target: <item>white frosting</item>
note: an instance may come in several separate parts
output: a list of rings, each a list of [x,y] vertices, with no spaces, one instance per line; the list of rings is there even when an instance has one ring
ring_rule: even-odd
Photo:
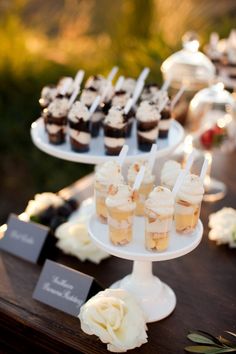
[[[166,161],[162,169],[161,174],[161,184],[165,186],[167,186],[172,189],[174,185],[181,170],[181,166],[179,162],[172,160],[168,160],[170,161]]]
[[[192,204],[197,204],[201,202],[203,197],[204,191],[203,183],[199,177],[200,176],[192,175],[194,174],[190,174],[185,177],[185,178],[181,186],[177,195],[177,199],[181,200],[186,201]]]
[[[168,99],[169,102],[169,98],[168,93],[166,90],[164,91],[159,90],[159,91],[154,94],[152,98],[152,101],[156,103],[158,106],[162,105],[162,102],[167,99]]]
[[[146,184],[154,182],[154,178],[155,178],[150,169],[147,161],[137,161],[130,165],[130,166],[128,170],[128,181],[132,183],[133,184],[140,169],[144,164],[145,167],[145,171],[142,183]]]
[[[73,78],[69,77],[63,77],[59,82],[57,87],[59,92],[60,92],[61,89],[65,84],[67,88],[66,94],[67,94],[71,95],[74,90],[74,82]]]
[[[123,183],[124,179],[121,173],[121,168],[119,164],[115,161],[114,160],[110,160],[99,166],[98,167],[95,176],[95,180],[102,184],[118,184]]]
[[[174,211],[174,198],[172,192],[168,189],[164,187],[159,186],[154,188],[152,192],[149,194],[148,198],[145,202],[145,208],[157,214],[162,215],[173,215]]]
[[[57,93],[57,89],[55,87],[45,86],[43,88],[41,92],[41,97],[39,101],[42,106],[47,106],[51,101],[55,99]]]
[[[30,200],[26,208],[25,212],[29,217],[32,215],[37,215],[44,211],[46,209],[51,206],[57,207],[61,206],[64,202],[62,198],[57,195],[53,193],[46,192],[41,194],[37,194],[34,196],[34,200]]]
[[[120,184],[115,186],[116,191],[112,194],[108,194],[108,196],[106,199],[106,206],[108,207],[112,207],[117,208],[123,211],[127,211],[134,210],[136,206],[136,204],[133,200],[133,192],[130,186],[124,184]]]
[[[145,100],[149,101],[153,99],[152,98],[159,92],[159,90],[157,86],[150,86],[146,88],[144,88],[143,94],[142,92],[141,99],[142,101]]]
[[[160,113],[159,113],[157,108],[156,105],[152,104],[148,101],[142,101],[139,107],[138,107],[136,115],[137,119],[143,122],[156,121],[158,121],[160,118]]]
[[[89,113],[88,109],[84,104],[79,101],[76,101],[72,106],[72,107],[69,112],[68,116],[69,120],[76,123],[80,120],[78,119],[83,119],[84,121],[88,121],[89,119]]]
[[[159,130],[169,130],[171,122],[171,119],[166,119],[162,120],[162,118],[159,122],[158,126],[159,128]]]
[[[80,131],[73,129],[70,128],[69,130],[69,134],[71,137],[72,138],[78,142],[82,144],[88,145],[89,144],[91,139],[91,135],[90,134],[86,132]]]
[[[61,129],[64,132],[66,132],[66,126],[59,125],[53,124],[46,124],[46,128],[47,132],[51,134],[55,134],[59,132]]]
[[[156,138],[157,140],[158,132],[158,127],[155,128],[149,131],[138,131],[138,135],[145,138],[149,140],[153,140],[153,142]]]
[[[136,80],[135,80],[131,78],[126,78],[123,83],[121,89],[125,91],[130,95],[132,95],[134,91],[136,84]]]
[[[58,99],[53,100],[49,105],[46,110],[48,112],[55,118],[59,118],[67,116],[68,110],[68,99],[64,98],[61,99],[57,98]]]
[[[85,84],[85,88],[93,87],[94,88],[101,93],[106,85],[107,80],[101,75],[97,75],[96,77],[94,76],[89,77]]]
[[[94,101],[97,96],[98,96],[98,92],[96,91],[91,90],[87,89],[84,89],[82,92],[81,96],[80,97],[80,101],[85,105],[90,107]]]
[[[106,290],[98,293],[82,306],[80,312],[79,316],[81,323],[81,328],[86,334],[98,336],[103,343],[107,343],[107,348],[109,351],[117,353],[126,351],[138,347],[147,342],[146,325],[146,320],[142,308],[131,294],[125,290],[121,289],[106,289]]]
[[[107,116],[105,117],[104,124],[108,124],[107,125],[118,129],[122,129],[126,124],[124,121],[123,113],[123,109],[120,108],[122,107],[116,106],[115,106],[110,109]]]
[[[130,97],[130,94],[126,92],[123,94],[115,95],[117,94],[115,94],[112,99],[112,106],[118,106],[123,107],[125,106],[127,102]]]
[[[114,148],[116,147],[123,146],[125,142],[125,138],[118,138],[104,137],[104,142],[105,146],[106,146]]]

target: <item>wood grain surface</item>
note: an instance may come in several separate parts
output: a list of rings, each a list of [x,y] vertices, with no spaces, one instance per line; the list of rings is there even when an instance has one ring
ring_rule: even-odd
[[[224,206],[236,207],[236,153],[228,155],[217,155],[214,160],[213,174],[227,184],[228,192],[225,199],[216,203],[203,203],[201,216],[204,226],[204,237],[199,247],[191,253],[179,259],[157,263],[153,265],[154,273],[173,288],[177,296],[177,307],[171,316],[159,322],[148,324],[148,343],[134,350],[133,353],[160,354],[168,354],[183,353],[185,346],[189,344],[186,336],[189,330],[200,329],[208,331],[216,335],[222,334],[224,330],[236,331],[236,249],[230,249],[226,246],[217,247],[214,243],[208,240],[208,215]],[[92,354],[107,353],[106,346],[95,337],[86,335],[81,331],[79,320],[32,299],[32,294],[38,279],[42,266],[31,264],[1,251],[0,256],[0,353],[79,353]],[[131,271],[132,262],[113,257],[105,260],[98,266],[89,262],[83,263],[72,257],[65,256],[60,251],[56,251],[49,258],[95,277],[105,288]]]

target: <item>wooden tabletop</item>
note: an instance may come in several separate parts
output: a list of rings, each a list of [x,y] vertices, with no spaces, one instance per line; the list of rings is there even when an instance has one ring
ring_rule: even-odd
[[[191,253],[178,259],[153,264],[154,274],[158,276],[173,288],[177,297],[177,306],[173,313],[167,318],[156,323],[148,324],[148,343],[134,350],[133,353],[160,354],[168,354],[183,353],[185,346],[189,344],[186,336],[189,330],[198,329],[208,331],[216,335],[221,334],[226,330],[236,331],[236,249],[230,249],[226,246],[217,247],[214,243],[208,240],[208,215],[224,206],[230,206],[236,208],[236,153],[228,155],[218,155],[214,160],[213,174],[227,184],[228,192],[225,199],[216,203],[203,203],[201,216],[204,226],[204,237],[199,247]],[[92,354],[107,353],[106,346],[95,337],[86,335],[81,331],[79,320],[32,299],[32,294],[38,279],[42,266],[32,264],[6,253],[0,252],[0,353],[79,353]],[[72,257],[66,256],[56,250],[51,259],[93,276],[106,287],[131,272],[132,262],[114,257],[104,260],[99,266],[88,262],[83,263]],[[84,184],[79,186],[84,190]]]

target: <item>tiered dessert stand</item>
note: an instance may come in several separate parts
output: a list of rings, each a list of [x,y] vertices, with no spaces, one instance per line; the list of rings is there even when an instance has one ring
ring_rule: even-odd
[[[196,229],[192,234],[184,236],[176,234],[173,227],[170,237],[170,243],[168,250],[160,253],[147,251],[144,246],[144,219],[139,217],[135,218],[134,227],[134,238],[132,242],[125,246],[114,246],[110,241],[108,235],[108,229],[107,225],[101,224],[94,215],[89,222],[89,232],[91,237],[98,246],[114,256],[134,261],[132,273],[111,286],[113,288],[121,287],[133,293],[145,311],[148,322],[158,321],[168,316],[174,309],[176,305],[176,297],[172,289],[152,274],[152,262],[173,259],[184,255],[192,251],[201,241],[203,230],[200,220]],[[78,153],[71,150],[68,139],[63,145],[55,145],[49,144],[47,135],[44,128],[43,118],[40,118],[31,125],[31,136],[34,143],[41,150],[55,157],[71,161],[92,164],[98,164],[104,162],[109,159],[117,158],[104,155],[104,142],[102,137],[94,138],[91,142],[90,151],[86,153]],[[158,139],[156,157],[157,159],[171,154],[183,140],[184,135],[184,131],[180,124],[173,120],[170,129],[168,139]],[[145,159],[148,155],[139,151],[136,146],[136,138],[133,136],[125,141],[129,146],[129,151],[125,161],[129,163],[138,159]]]

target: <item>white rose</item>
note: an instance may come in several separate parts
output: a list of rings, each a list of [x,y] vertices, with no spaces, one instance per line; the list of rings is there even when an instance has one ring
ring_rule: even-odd
[[[44,193],[35,195],[34,200],[30,200],[26,208],[25,212],[29,217],[32,215],[37,215],[39,214],[50,206],[58,207],[64,203],[64,200],[59,196],[53,193],[46,192]]]
[[[81,327],[84,332],[90,335],[97,335],[103,343],[107,343],[107,349],[112,352],[125,352],[130,349],[138,347],[147,342],[146,324],[143,311],[131,294],[122,289],[107,289],[107,290],[100,292],[83,305],[81,308],[79,316],[81,323]]]
[[[236,247],[236,210],[232,208],[223,208],[217,212],[210,215],[209,218],[209,226],[211,229],[209,233],[209,239],[214,241],[218,244],[227,244],[227,243],[232,247]]]
[[[73,255],[82,261],[89,260],[97,264],[102,260],[110,256],[101,249],[96,246],[91,239],[88,233],[87,226],[87,221],[88,221],[86,217],[80,217],[75,221],[70,221],[63,224],[58,227],[55,232],[55,236],[60,240],[57,243],[57,247],[67,254]]]

